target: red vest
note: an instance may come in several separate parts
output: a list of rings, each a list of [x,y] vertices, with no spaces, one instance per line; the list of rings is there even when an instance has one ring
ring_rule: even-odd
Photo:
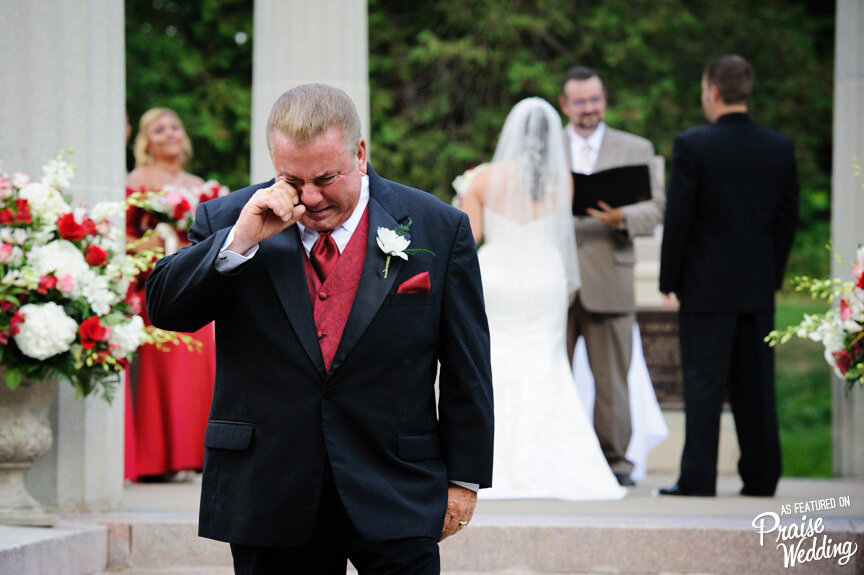
[[[314,319],[326,372],[329,370],[338,347],[349,315],[352,308],[364,264],[367,249],[368,231],[368,206],[344,250],[340,255],[335,266],[322,285],[308,256],[304,257],[304,263],[308,288],[312,306]]]

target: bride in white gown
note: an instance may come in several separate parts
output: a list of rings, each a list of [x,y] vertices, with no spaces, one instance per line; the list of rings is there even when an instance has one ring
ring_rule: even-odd
[[[493,487],[480,493],[482,499],[550,498],[570,500],[619,499],[625,494],[607,464],[578,395],[566,353],[565,339],[568,304],[580,284],[570,207],[571,187],[565,160],[560,118],[552,106],[540,98],[529,98],[517,104],[508,116],[492,163],[475,177],[462,201],[476,239],[484,241],[478,254],[490,331],[496,426],[495,433]]]

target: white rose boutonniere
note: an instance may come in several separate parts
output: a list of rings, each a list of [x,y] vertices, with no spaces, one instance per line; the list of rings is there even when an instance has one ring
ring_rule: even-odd
[[[393,256],[398,257],[406,261],[408,260],[408,254],[420,253],[423,252],[435,255],[432,251],[418,248],[414,249],[407,249],[412,242],[404,236],[409,230],[412,223],[409,217],[407,223],[399,226],[394,230],[380,226],[377,231],[377,243],[379,247],[387,256],[383,277],[386,279],[388,275],[390,261]]]

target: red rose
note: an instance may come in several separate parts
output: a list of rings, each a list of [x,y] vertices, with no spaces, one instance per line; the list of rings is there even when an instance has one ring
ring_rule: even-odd
[[[4,300],[0,301],[0,312],[4,312],[9,310],[13,308],[15,306],[10,301],[4,299]]]
[[[16,202],[17,213],[16,214],[16,223],[32,223],[32,219],[30,211],[29,202],[25,199],[17,199]]]
[[[77,223],[72,213],[67,213],[57,219],[57,225],[60,237],[68,241],[77,242],[81,240],[87,235],[87,231],[82,225]]]
[[[174,206],[173,216],[175,220],[182,220],[185,216],[191,209],[189,202],[184,198],[179,203]]]
[[[24,322],[25,316],[21,312],[16,311],[10,319],[10,324],[9,335],[13,337],[19,333],[20,329],[20,324]]]
[[[199,196],[198,200],[199,204],[210,200],[212,197],[205,193],[200,193]]]
[[[14,217],[10,209],[6,208],[0,210],[0,224],[8,224],[13,222]]]
[[[58,280],[55,275],[47,275],[41,277],[38,284],[37,292],[41,294],[46,295],[49,290],[55,289],[57,284]]]
[[[837,368],[844,375],[852,367],[853,363],[853,359],[850,353],[845,350],[841,351],[833,354]]]
[[[85,259],[90,266],[96,267],[103,266],[106,264],[108,257],[107,253],[99,247],[95,245],[91,245],[87,250],[85,254]]]
[[[860,276],[856,285],[857,288],[864,290],[864,272],[862,272],[861,276]]]
[[[102,326],[98,317],[92,317],[83,321],[79,327],[79,335],[82,347],[89,350],[99,343],[107,340],[110,331],[106,327]]]
[[[87,218],[82,222],[81,226],[87,236],[93,236],[97,235],[97,228],[95,223],[91,218]]]

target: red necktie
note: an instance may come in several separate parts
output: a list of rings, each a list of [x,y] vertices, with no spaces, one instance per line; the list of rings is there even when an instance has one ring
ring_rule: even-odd
[[[320,231],[319,235],[310,252],[310,257],[311,263],[317,274],[321,282],[324,283],[328,275],[334,268],[339,256],[338,248],[331,236],[332,229],[325,231]]]

